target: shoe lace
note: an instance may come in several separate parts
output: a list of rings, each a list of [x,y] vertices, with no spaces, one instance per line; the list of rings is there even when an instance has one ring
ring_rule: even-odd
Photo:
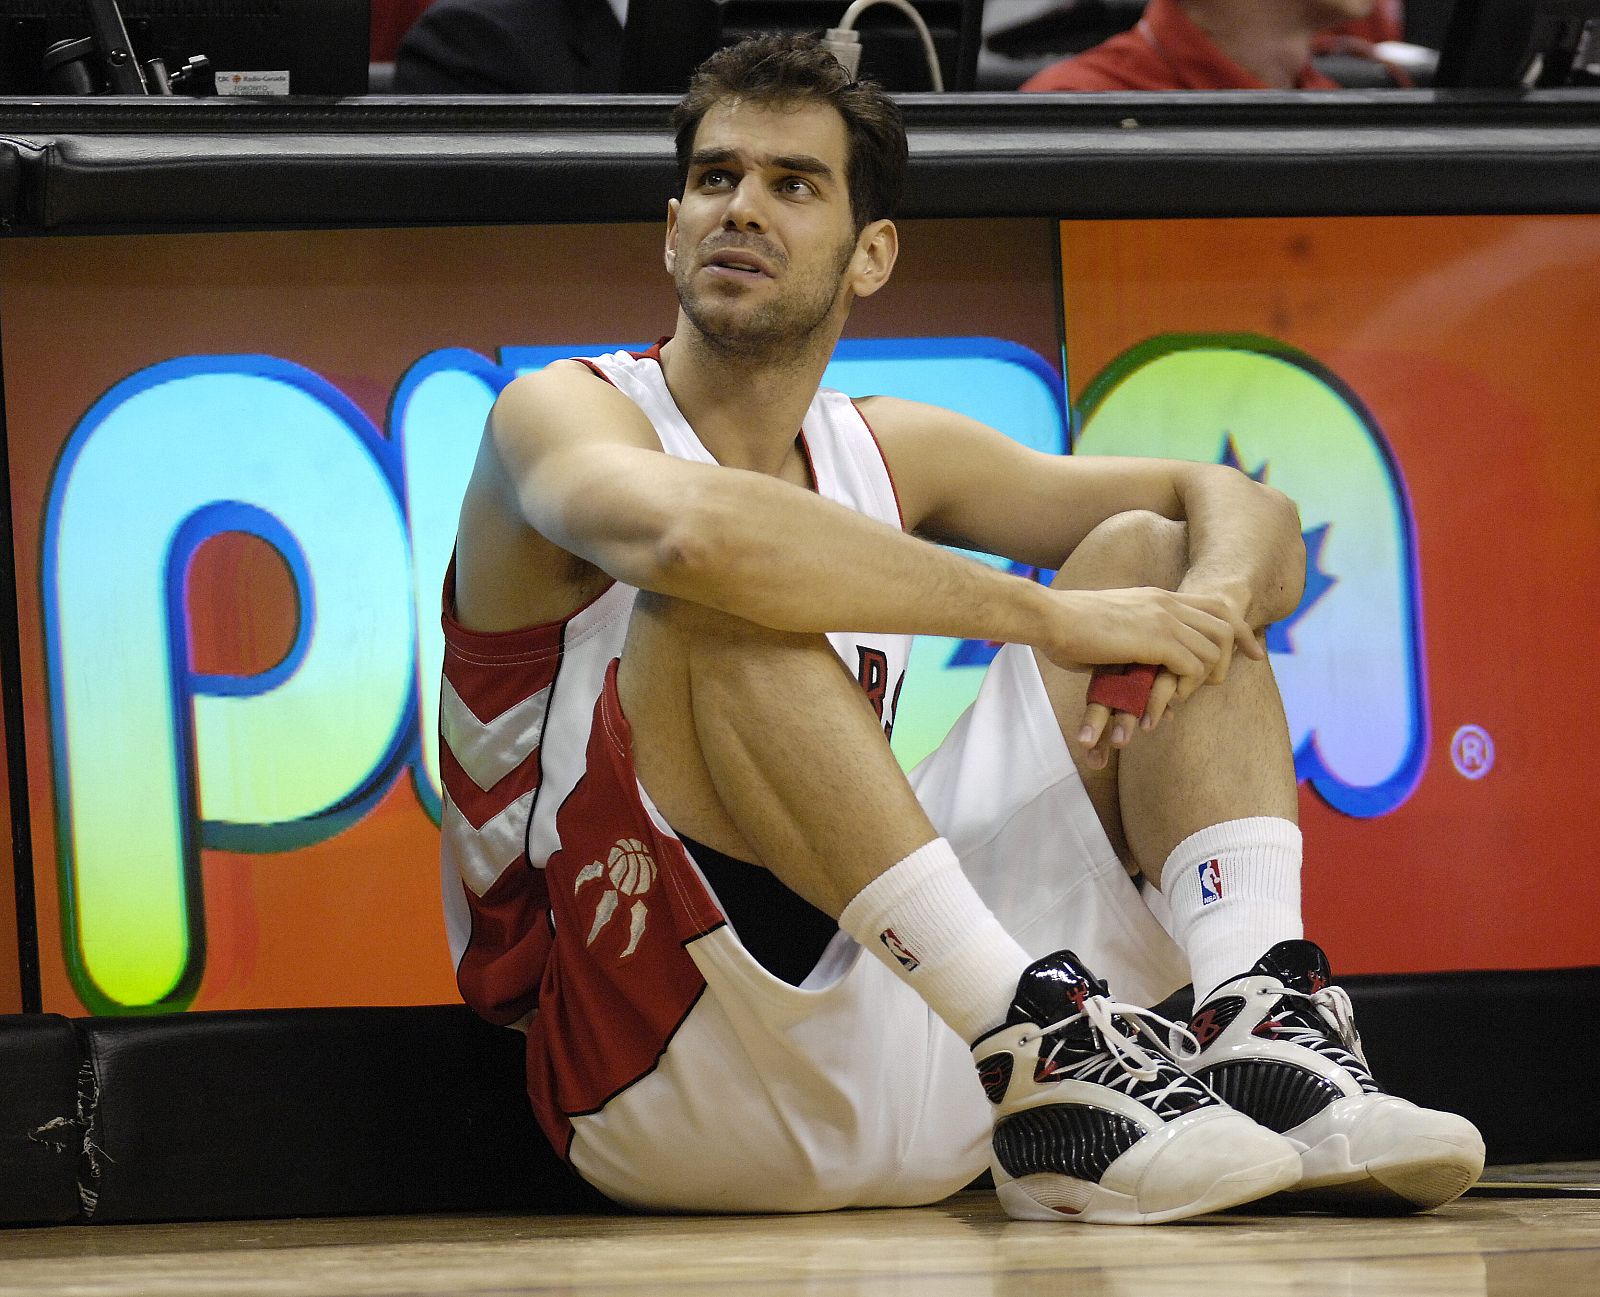
[[[1309,1006],[1310,1012],[1296,1013],[1292,1008],[1270,1019],[1275,1038],[1311,1049],[1328,1057],[1351,1072],[1364,1089],[1377,1090],[1354,1020],[1353,1006],[1347,993],[1341,986],[1331,985],[1309,994],[1287,987],[1275,988],[1272,993],[1281,1000],[1297,1000]]]
[[[1187,1107],[1218,1101],[1210,1089],[1176,1065],[1155,1028],[1166,1028],[1168,1042],[1176,1040],[1183,1044],[1185,1058],[1199,1054],[1199,1043],[1189,1030],[1145,1008],[1120,1002],[1101,995],[1086,998],[1082,1011],[1040,1029],[1040,1037],[1048,1037],[1087,1017],[1103,1047],[1103,1051],[1059,1070],[1063,1075],[1117,1089],[1158,1111],[1164,1104],[1181,1099],[1194,1100]],[[1042,1061],[1051,1065],[1067,1042],[1059,1035]]]

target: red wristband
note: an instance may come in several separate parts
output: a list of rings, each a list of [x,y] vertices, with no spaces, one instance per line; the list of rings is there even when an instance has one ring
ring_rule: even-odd
[[[1087,695],[1087,702],[1102,704],[1112,711],[1142,717],[1158,670],[1156,666],[1144,664],[1131,664],[1124,666],[1099,665],[1093,672]]]

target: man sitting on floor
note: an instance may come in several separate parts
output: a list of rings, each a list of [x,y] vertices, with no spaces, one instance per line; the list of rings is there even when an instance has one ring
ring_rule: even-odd
[[[1286,723],[1263,646],[1264,628],[1298,604],[1305,560],[1296,508],[1280,493],[1215,464],[1041,455],[968,418],[907,400],[849,398],[818,386],[854,301],[886,286],[899,248],[892,215],[908,153],[898,106],[806,38],[761,38],[718,52],[702,67],[675,116],[682,191],[668,203],[664,256],[680,302],[674,335],[646,351],[561,362],[510,383],[494,406],[466,497],[446,594],[442,723],[447,901],[462,993],[486,1018],[526,1028],[529,1092],[544,1131],[584,1178],[621,1203],[677,1211],[791,1211],[936,1202],[990,1167],[1006,1210],[1019,1217],[1131,1223],[1177,1219],[1285,1190],[1413,1208],[1448,1202],[1480,1173],[1484,1146],[1468,1122],[1381,1093],[1364,1062],[1346,997],[1301,929],[1296,784]],[[913,633],[1003,641],[974,706],[908,780],[887,742]],[[1088,701],[1092,666],[1153,664],[1149,700]],[[1201,1005],[1190,1035],[1144,1010],[1192,978]],[[1060,573],[1049,587],[970,561],[944,544],[984,550]]]

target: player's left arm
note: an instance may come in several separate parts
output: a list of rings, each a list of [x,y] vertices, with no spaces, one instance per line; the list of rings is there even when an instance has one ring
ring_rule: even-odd
[[[1293,612],[1303,588],[1305,555],[1297,507],[1284,494],[1229,467],[1184,461],[1124,457],[1052,455],[1033,451],[971,418],[938,408],[883,396],[862,401],[862,411],[878,436],[896,483],[906,527],[927,537],[1046,568],[1058,568],[1090,531],[1108,518],[1129,510],[1147,510],[1188,525],[1189,564],[1181,591],[1221,595],[1257,631]],[[1217,669],[1226,674],[1226,656]]]

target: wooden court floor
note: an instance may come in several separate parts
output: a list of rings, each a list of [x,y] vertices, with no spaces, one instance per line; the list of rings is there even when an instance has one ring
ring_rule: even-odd
[[[662,1294],[846,1297],[1386,1297],[1579,1297],[1600,1293],[1600,1197],[1468,1197],[1433,1213],[1399,1220],[1234,1213],[1155,1228],[1060,1226],[1009,1221],[986,1192],[967,1192],[935,1207],[794,1217],[440,1216],[125,1226],[110,1225],[0,1230],[0,1294],[60,1297],[199,1297],[213,1293],[274,1297],[451,1297],[492,1294],[628,1297]]]

